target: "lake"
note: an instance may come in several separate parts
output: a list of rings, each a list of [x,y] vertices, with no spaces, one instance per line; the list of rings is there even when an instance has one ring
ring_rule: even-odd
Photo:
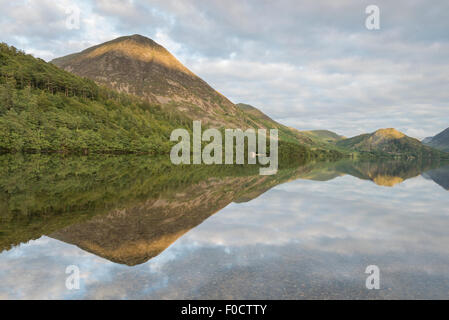
[[[353,161],[349,160],[281,165],[276,176],[260,176],[256,166],[175,166],[162,159],[133,156],[97,156],[73,157],[30,155],[1,155],[0,163],[0,299],[445,299],[449,298],[449,165],[422,161]],[[374,265],[379,269],[379,289],[366,289],[367,267]],[[79,269],[79,288],[67,288],[68,266]]]

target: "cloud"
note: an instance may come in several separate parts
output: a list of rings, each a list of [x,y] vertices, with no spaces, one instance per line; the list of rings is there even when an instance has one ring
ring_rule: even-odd
[[[449,3],[442,1],[378,1],[382,28],[376,32],[365,29],[365,7],[371,3],[367,1],[333,1],[319,0],[303,3],[295,1],[263,1],[225,2],[217,0],[167,1],[158,0],[146,1],[131,0],[95,1],[85,0],[76,3],[81,9],[81,29],[68,31],[63,24],[66,18],[65,7],[75,2],[59,1],[1,1],[0,35],[3,40],[48,59],[74,52],[121,35],[138,33],[151,37],[165,46],[192,70],[233,101],[252,104],[273,117],[299,129],[331,129],[347,136],[368,132],[384,127],[395,127],[418,138],[433,135],[449,126],[447,85],[449,76],[447,57],[449,53],[448,21],[445,13],[449,11]]]

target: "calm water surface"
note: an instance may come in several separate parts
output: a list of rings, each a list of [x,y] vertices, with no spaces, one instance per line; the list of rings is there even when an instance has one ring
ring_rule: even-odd
[[[281,169],[276,177],[260,177],[258,171],[244,168],[235,172],[219,168],[194,171],[161,166],[159,162],[124,157],[105,159],[18,158],[2,156],[0,210],[1,214],[0,299],[325,299],[448,299],[449,293],[449,167],[411,163],[354,163],[346,161],[335,163],[311,164]],[[380,269],[380,290],[366,290],[367,265],[377,265]],[[65,285],[68,265],[79,266],[81,279],[79,290],[68,290]]]

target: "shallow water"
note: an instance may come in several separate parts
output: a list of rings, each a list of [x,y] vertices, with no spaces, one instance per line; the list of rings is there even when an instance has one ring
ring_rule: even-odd
[[[159,167],[159,162],[124,157],[103,159],[85,158],[81,160],[36,157],[21,159],[10,157],[0,157],[2,163],[0,208],[1,212],[0,298],[7,299],[318,299],[449,299],[449,198],[448,187],[449,167],[427,164],[389,162],[377,163],[355,163],[347,161],[303,165],[281,169],[277,176],[259,177],[256,170],[242,168],[236,172],[218,168],[193,171]],[[377,265],[380,271],[380,290],[367,290],[365,283],[368,276],[364,271],[368,265]],[[66,267],[76,265],[80,271],[80,288],[71,290],[66,287]]]

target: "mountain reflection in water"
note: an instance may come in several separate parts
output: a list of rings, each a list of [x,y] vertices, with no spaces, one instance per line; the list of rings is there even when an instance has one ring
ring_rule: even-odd
[[[260,177],[258,168],[254,166],[175,166],[164,160],[135,156],[69,157],[33,155],[29,156],[3,155],[0,159],[0,210],[1,214],[0,245],[1,250],[0,261],[8,252],[21,249],[19,245],[46,236],[78,247],[85,251],[115,263],[131,266],[140,265],[158,256],[185,234],[231,203],[242,206],[280,184],[297,180],[328,181],[341,177],[348,176],[371,181],[380,187],[386,189],[400,185],[409,179],[422,176],[448,190],[449,167],[437,163],[413,161],[357,161],[343,160],[335,162],[320,162],[281,166],[277,175]],[[242,240],[244,235],[249,230],[242,230]],[[273,212],[274,217],[280,212]]]

